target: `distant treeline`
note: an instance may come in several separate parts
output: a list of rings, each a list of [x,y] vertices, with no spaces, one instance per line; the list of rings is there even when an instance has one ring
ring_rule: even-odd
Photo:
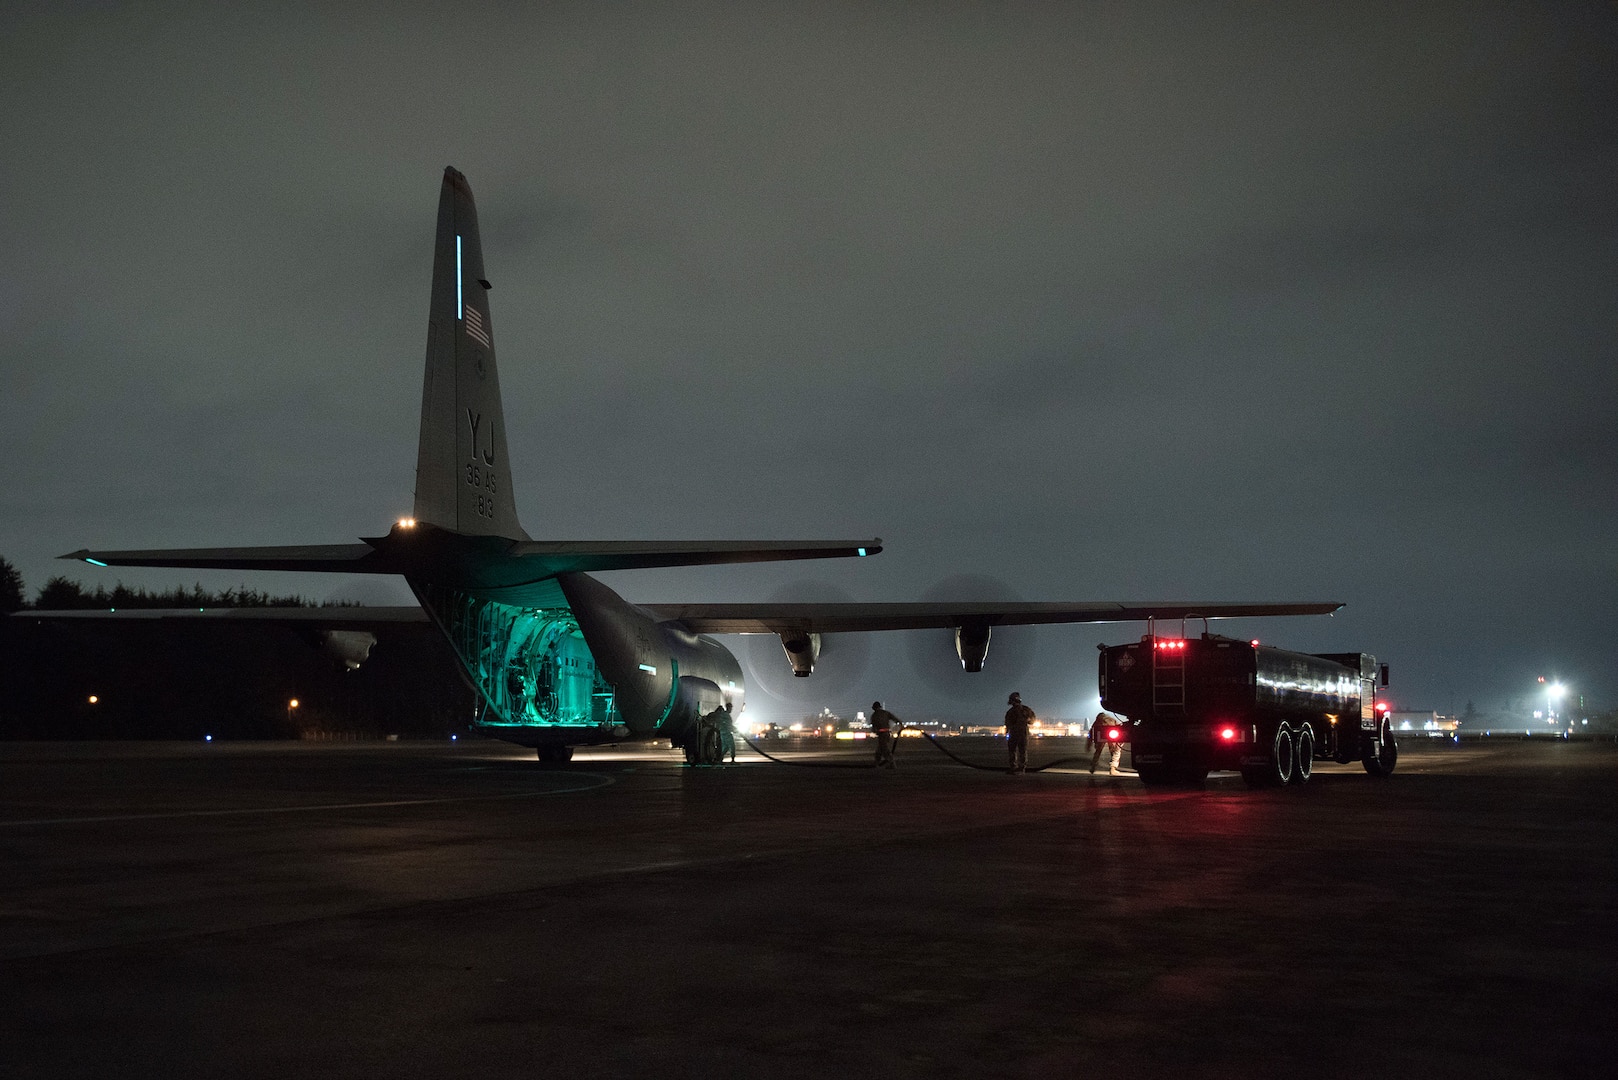
[[[115,608],[143,609],[355,606],[350,603],[319,603],[297,595],[275,595],[243,586],[214,592],[199,585],[152,591],[143,587],[133,588],[119,582],[110,589],[98,584],[93,590],[63,575],[49,578],[32,604],[28,603],[22,576],[9,561],[0,556],[0,615],[23,610],[105,610]]]
[[[0,557],[0,617],[0,644],[0,739],[303,738],[439,737],[465,729],[474,699],[442,638],[426,624],[379,627],[371,657],[355,672],[331,659],[320,630],[291,624],[30,617],[30,613],[68,610],[302,607],[318,606],[299,596],[277,596],[244,587],[213,592],[198,586],[155,591],[124,586],[88,588],[62,576],[50,578],[31,606],[15,567]]]
[[[275,595],[243,586],[215,592],[196,584],[188,588],[182,586],[167,590],[150,591],[143,587],[132,588],[119,582],[111,590],[99,585],[92,591],[78,582],[57,575],[47,581],[32,606],[35,610],[82,610],[122,608],[138,609],[217,608],[248,608],[342,606],[333,604],[321,604],[297,595]]]
[[[319,630],[279,624],[186,620],[54,619],[23,612],[0,620],[0,739],[70,739],[323,738],[440,737],[466,729],[474,699],[441,635],[426,623],[379,627],[369,660],[352,672],[324,651]]]

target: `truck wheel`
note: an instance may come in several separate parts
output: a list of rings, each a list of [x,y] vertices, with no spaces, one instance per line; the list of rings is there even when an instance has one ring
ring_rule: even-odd
[[[537,747],[537,756],[539,761],[547,763],[564,763],[570,761],[573,755],[573,748],[568,746],[549,744]]]
[[[1292,781],[1299,784],[1305,783],[1311,778],[1315,743],[1312,726],[1305,723],[1297,733],[1296,741],[1295,762]]]
[[[1243,766],[1242,774],[1249,787],[1259,788],[1284,785],[1291,781],[1294,771],[1294,743],[1292,730],[1288,722],[1282,721],[1275,731],[1267,761],[1263,765]]]
[[[1136,771],[1141,781],[1148,786],[1160,786],[1170,782],[1170,776],[1165,767],[1156,765],[1149,765],[1145,766],[1137,766]]]
[[[1136,766],[1136,771],[1143,783],[1149,786],[1190,786],[1201,785],[1205,780],[1209,770],[1191,764],[1171,760],[1159,765]]]
[[[1379,729],[1378,738],[1374,741],[1366,741],[1363,748],[1362,762],[1366,771],[1373,776],[1388,776],[1393,772],[1397,762],[1397,747],[1390,723],[1384,718]]]

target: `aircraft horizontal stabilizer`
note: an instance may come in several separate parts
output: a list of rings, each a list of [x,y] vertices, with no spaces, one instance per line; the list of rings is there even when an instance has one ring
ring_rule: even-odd
[[[524,541],[511,545],[508,556],[542,563],[550,573],[585,572],[676,566],[874,556],[882,550],[881,539],[850,541]]]
[[[384,568],[378,552],[370,544],[358,544],[106,551],[79,550],[59,557],[103,566],[131,566],[200,569],[324,571],[356,573],[388,573],[396,571]]]
[[[1198,603],[1084,602],[1080,603],[942,602],[934,603],[828,603],[640,605],[661,621],[679,623],[695,633],[835,633],[868,631],[1039,624],[1127,622],[1155,619],[1220,619],[1263,616],[1331,614],[1343,606],[1341,602],[1291,603]]]
[[[80,550],[60,557],[102,566],[131,566],[201,569],[314,571],[379,574],[413,574],[470,588],[508,587],[543,580],[565,573],[711,564],[868,556],[882,551],[880,539],[849,541],[519,541],[496,537],[470,537],[422,524],[359,544],[105,551]]]

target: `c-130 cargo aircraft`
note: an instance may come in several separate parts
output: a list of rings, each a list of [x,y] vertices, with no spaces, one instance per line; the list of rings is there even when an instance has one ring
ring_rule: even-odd
[[[574,746],[663,737],[690,750],[699,717],[727,703],[739,714],[745,693],[741,664],[712,634],[777,634],[795,675],[812,674],[823,634],[855,631],[953,628],[958,656],[967,671],[982,671],[994,625],[1332,613],[1340,603],[810,603],[634,605],[588,575],[593,571],[707,564],[872,556],[883,550],[880,539],[836,541],[535,541],[517,521],[496,363],[492,317],[472,191],[462,173],[446,167],[439,204],[413,514],[382,535],[351,545],[76,552],[62,557],[96,565],[393,574],[405,577],[420,608],[340,608],[193,613],[198,617],[286,620],[324,625],[330,642],[369,638],[364,630],[387,622],[430,620],[447,639],[476,698],[476,730],[537,749],[541,760],[568,760]]]

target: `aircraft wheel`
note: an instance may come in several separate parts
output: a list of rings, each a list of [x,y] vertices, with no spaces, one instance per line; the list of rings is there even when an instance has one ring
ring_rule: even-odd
[[[1377,739],[1373,742],[1366,742],[1363,748],[1362,762],[1366,771],[1373,776],[1387,776],[1392,774],[1397,762],[1397,745],[1389,722],[1385,718],[1380,725]]]
[[[706,765],[718,765],[722,759],[722,741],[718,730],[710,727],[705,729],[701,734],[699,741],[700,748],[699,753],[700,763]]]
[[[1295,761],[1292,782],[1300,784],[1308,782],[1312,774],[1312,765],[1314,758],[1315,740],[1311,725],[1304,723],[1296,734]]]

